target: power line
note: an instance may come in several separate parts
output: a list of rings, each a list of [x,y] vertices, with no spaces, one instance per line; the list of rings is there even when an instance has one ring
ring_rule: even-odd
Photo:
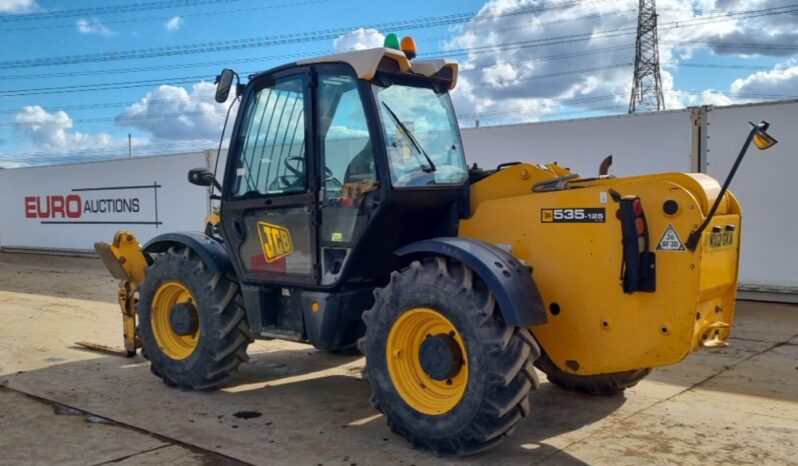
[[[55,94],[72,93],[92,91],[115,90],[127,88],[146,87],[161,85],[180,84],[193,84],[199,81],[206,80],[212,80],[214,76],[202,75],[195,75],[193,76],[188,76],[165,79],[158,78],[154,79],[120,82],[53,87],[0,91],[0,97],[15,97],[40,94]]]
[[[547,37],[507,44],[478,46],[473,48],[448,50],[426,56],[447,56],[467,55],[473,53],[487,53],[502,50],[520,49],[543,46],[556,45],[567,43],[598,39],[603,39],[628,35],[636,34],[636,26],[604,30],[551,37]],[[680,21],[673,21],[666,23],[662,23],[657,27],[661,30],[677,29],[687,27],[703,26],[720,22],[781,14],[785,13],[784,8],[792,8],[788,11],[798,11],[798,3],[785,6],[747,11],[745,16],[720,15],[716,17],[698,17]],[[700,42],[691,42],[679,41],[686,45],[694,45]]]
[[[210,112],[202,111],[193,111],[189,112],[185,112],[167,113],[140,115],[129,116],[103,117],[76,119],[71,120],[72,124],[79,123],[92,123],[114,121],[121,123],[145,120],[162,119],[184,116],[191,116],[210,115]],[[0,122],[0,127],[27,127],[50,126],[62,126],[63,122],[48,121],[42,122],[34,122],[19,121],[15,122]]]
[[[515,65],[539,61],[543,61],[558,60],[598,54],[631,48],[633,46],[622,46],[591,49],[579,51],[538,57],[522,60],[507,62],[500,64],[494,64],[459,70],[462,73],[467,73],[479,71],[502,65]],[[85,104],[69,106],[60,106],[56,109],[66,111],[121,107],[131,105],[140,102],[140,99],[135,101],[119,102],[107,102],[92,104]],[[179,99],[148,99],[148,103],[157,103],[180,102],[188,100],[192,101],[194,100],[213,101],[212,97],[199,98],[191,97]],[[0,113],[16,113],[24,109],[22,107],[12,108],[0,109]],[[42,89],[32,90],[25,89],[20,91],[36,93],[42,92]],[[113,85],[125,84],[130,82],[116,83]],[[187,77],[184,79],[191,79],[191,77]]]
[[[632,45],[623,45],[623,46],[589,49],[576,52],[572,52],[547,56],[535,57],[527,59],[507,62],[497,63],[470,68],[461,69],[459,73],[465,73],[469,72],[480,71],[505,65],[514,65],[540,61],[550,61],[598,54],[634,48]]]
[[[555,114],[551,114],[550,118],[545,118],[533,120],[529,120],[511,123],[512,124],[522,124],[547,121],[560,119],[561,116],[565,115],[584,114],[609,111],[618,111],[617,114],[625,113],[627,108],[627,104],[615,104],[604,106],[587,108],[578,110],[568,111],[559,111]],[[475,113],[474,116],[468,118],[470,120],[494,120],[502,117],[494,117],[489,114],[486,117],[481,114]],[[517,114],[524,112],[514,111],[512,112],[500,112],[503,114],[508,114],[512,113]],[[457,117],[462,120],[466,118],[459,116]]]
[[[108,121],[115,121],[120,123],[131,121],[155,119],[160,119],[181,116],[191,116],[208,114],[208,112],[198,111],[194,112],[166,113],[127,117],[104,117],[77,119],[73,119],[71,123],[94,123]],[[515,81],[524,81],[540,79],[547,79],[551,78],[577,74],[583,74],[600,70],[622,67],[631,66],[631,63],[617,64],[591,68],[564,71],[540,75],[534,75],[516,79]],[[0,127],[22,127],[37,126],[60,125],[64,123],[58,122],[31,122],[7,121],[5,122],[0,122]],[[481,82],[476,85],[487,85],[491,83]],[[165,99],[163,101],[173,101],[181,99]],[[150,103],[159,102],[155,100]],[[121,103],[114,103],[115,106]]]
[[[590,103],[599,102],[604,100],[615,99],[619,97],[626,99],[630,92],[625,92],[623,93],[615,93],[576,98],[572,97],[550,98],[539,98],[546,103],[555,103],[559,105],[569,105]],[[517,114],[521,111],[514,109],[512,110],[505,110],[478,112],[458,114],[458,119],[470,119],[488,116],[512,114]]]
[[[0,69],[73,64],[100,61],[120,60],[215,52],[242,48],[261,47],[311,41],[330,39],[360,27],[383,29],[397,27],[403,27],[411,29],[432,27],[474,20],[483,20],[539,12],[543,10],[573,6],[574,2],[543,8],[518,10],[494,15],[488,17],[472,18],[470,13],[466,13],[409,20],[403,20],[367,26],[357,26],[330,30],[272,36],[169,47],[62,57],[56,57],[0,62]],[[750,18],[784,13],[784,8],[795,8],[798,3],[784,6],[743,12],[748,16],[734,17],[744,13],[737,13],[715,17],[698,17],[682,21],[675,21],[663,24],[661,30],[704,25],[716,22]],[[631,34],[635,28],[618,28],[609,30],[538,39],[517,43],[517,49],[536,44],[551,45],[598,38],[606,38]],[[497,47],[491,44],[480,48],[490,51]],[[442,51],[445,54],[458,51]]]
[[[510,84],[526,81],[540,79],[545,79],[576,74],[585,74],[596,71],[616,68],[632,66],[633,63],[629,62],[627,63],[615,64],[598,67],[588,68],[577,70],[558,72],[541,75],[535,75],[512,79]],[[478,86],[494,86],[503,85],[500,83],[485,81],[474,84]]]
[[[147,87],[154,85],[181,84],[194,83],[200,80],[210,80],[214,76],[204,75],[189,76],[118,82],[54,87],[0,91],[0,96],[14,97],[46,93],[47,94],[56,94],[93,91],[114,90],[126,88]],[[508,63],[513,64],[550,59],[557,59],[581,56],[591,53],[602,53],[630,47],[624,46],[599,49],[593,52],[579,52],[555,55]],[[520,43],[530,47],[552,44],[548,42],[540,44],[532,44],[530,40],[525,42],[508,44],[511,48],[517,48]],[[243,71],[243,75],[255,73],[258,71]],[[462,70],[466,72],[477,70],[475,69]],[[489,67],[481,67],[484,69]]]
[[[335,0],[304,0],[278,4],[244,8],[226,9],[215,11],[188,13],[180,13],[180,18],[200,17],[213,16],[229,14],[242,14],[255,11],[302,6],[313,4],[324,3],[330,2]],[[4,32],[12,32],[44,29],[71,28],[76,26],[72,23],[65,24],[51,24],[36,26],[31,26],[16,28],[4,28]],[[155,17],[132,18],[120,20],[103,21],[104,25],[126,24],[135,22],[156,21],[168,20],[174,16],[161,16]],[[180,7],[193,6],[204,6],[194,3],[185,3]],[[229,2],[242,0],[226,0]]]
[[[625,49],[634,48],[630,45],[603,49],[592,49],[573,53],[553,55],[528,59],[481,66],[473,68],[461,69],[459,73],[470,73],[505,65],[515,65],[538,61],[546,61],[577,57]],[[707,63],[688,62],[663,65],[668,66],[694,68],[721,69],[768,70],[773,68],[766,66]],[[126,107],[140,102],[140,99],[135,101],[113,102],[107,102],[92,104],[84,104],[68,106],[59,106],[56,111],[74,111]],[[176,102],[195,101],[213,102],[213,96],[199,98],[195,97],[168,99],[148,99],[147,104],[156,104]],[[19,113],[24,107],[0,109],[0,113]]]
[[[142,101],[137,99],[136,101],[114,102],[110,102],[90,104],[84,104],[68,106],[60,106],[52,111],[64,111],[87,110],[124,107],[132,105]],[[189,97],[185,98],[161,99],[147,99],[147,104],[158,104],[175,102],[196,101],[214,102],[214,98],[210,96],[206,97]],[[17,113],[28,107],[35,107],[33,106],[24,106],[24,107],[0,109],[0,113]]]
[[[675,45],[679,45],[688,47],[698,44],[710,47],[719,48],[750,49],[757,50],[778,50],[791,51],[798,50],[798,45],[782,44],[758,43],[734,42],[702,41],[699,42],[687,41],[663,40],[660,42]]]
[[[57,78],[79,76],[90,76],[116,74],[125,74],[142,72],[168,70],[190,68],[217,65],[225,66],[234,63],[245,63],[292,59],[310,56],[316,56],[332,53],[328,50],[316,51],[245,58],[198,62],[182,64],[160,65],[137,67],[120,68],[101,70],[68,71],[64,72],[41,74],[13,75],[4,75],[0,76],[0,80],[39,79]]]
[[[124,145],[101,147],[103,148],[91,148],[63,151],[59,151],[55,149],[47,151],[43,151],[21,152],[13,154],[6,154],[0,153],[0,157],[11,156],[16,157],[17,159],[30,157],[43,156],[54,156],[56,157],[74,155],[83,155],[102,154],[115,151],[124,151],[125,156],[127,156],[128,147],[126,143]],[[186,140],[184,141],[175,141],[166,143],[144,144],[137,146],[141,149],[148,150],[179,150],[184,151],[198,146],[198,144],[203,144],[206,140]],[[212,144],[211,140],[206,141]]]
[[[667,64],[663,66],[673,66],[691,68],[716,69],[731,69],[754,70],[770,70],[774,68],[772,67],[752,65],[743,65],[721,64],[697,63],[681,63],[670,65]]]
[[[163,1],[147,2],[97,7],[45,12],[8,15],[0,15],[0,22],[8,23],[66,18],[74,17],[126,13],[179,8],[189,6],[202,6],[216,4],[227,4],[241,1],[243,0],[194,0],[190,2],[183,0],[165,0]]]
[[[380,23],[298,33],[190,44],[174,46],[67,56],[14,60],[0,62],[0,69],[61,65],[121,60],[151,58],[202,53],[218,52],[248,48],[264,47],[334,39],[341,35],[360,28],[384,30],[389,29],[419,29],[456,24],[472,21],[485,21],[499,18],[517,16],[570,7],[585,3],[577,1],[569,2],[546,7],[522,8],[507,12],[475,17],[476,12],[470,12],[393,21]],[[607,1],[609,0],[590,0],[594,2]]]
[[[201,67],[213,65],[228,65],[232,63],[257,62],[272,60],[281,60],[311,56],[316,56],[333,53],[327,50],[302,52],[287,54],[229,60],[206,61],[183,64],[163,65],[112,69],[108,70],[88,70],[42,74],[10,75],[0,76],[0,80],[33,79],[42,79],[68,77],[86,75],[95,75],[140,72],[174,69],[181,69],[191,67]],[[591,19],[608,15],[630,12],[635,10],[620,10],[559,20],[537,23],[537,26],[543,26]],[[504,32],[526,28],[527,26],[496,28],[491,25],[490,32],[500,31]],[[451,36],[424,37],[428,41],[447,38]],[[317,0],[321,1],[332,1],[330,0]]]

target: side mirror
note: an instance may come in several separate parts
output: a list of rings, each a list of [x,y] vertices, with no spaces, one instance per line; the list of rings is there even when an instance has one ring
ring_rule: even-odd
[[[189,170],[188,175],[188,181],[194,185],[203,186],[214,186],[221,191],[221,187],[220,183],[216,180],[211,172],[207,168],[203,167],[200,167]]]
[[[215,97],[216,102],[221,103],[226,102],[229,95],[233,79],[236,73],[230,68],[225,68],[217,78],[216,81],[217,86],[216,90]]]

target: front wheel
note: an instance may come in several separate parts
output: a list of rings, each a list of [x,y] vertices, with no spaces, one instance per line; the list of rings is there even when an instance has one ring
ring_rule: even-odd
[[[651,372],[651,368],[595,375],[579,375],[567,373],[558,367],[547,355],[543,354],[536,362],[535,366],[547,375],[548,380],[566,390],[580,392],[595,395],[612,395],[622,392],[626,389],[634,386]]]
[[[146,278],[139,288],[140,298],[137,308],[142,349],[150,360],[152,372],[163,379],[167,385],[188,389],[206,389],[218,387],[247,359],[246,348],[253,339],[248,327],[237,282],[221,273],[212,273],[198,256],[187,247],[174,247],[156,257],[154,263],[147,269]]]
[[[364,314],[367,331],[360,343],[366,358],[366,372],[373,389],[372,404],[385,414],[389,427],[415,444],[445,454],[472,454],[500,443],[530,411],[529,393],[539,386],[532,363],[539,355],[539,348],[528,329],[508,326],[504,323],[493,295],[484,283],[462,264],[441,258],[430,258],[420,262],[415,262],[400,272],[393,272],[389,285],[375,292],[375,306]]]

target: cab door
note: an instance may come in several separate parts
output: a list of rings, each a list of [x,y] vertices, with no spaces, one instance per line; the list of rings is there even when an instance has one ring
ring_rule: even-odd
[[[314,284],[318,282],[316,242],[316,194],[318,187],[312,141],[313,121],[311,117],[310,68],[296,68],[289,71],[259,78],[249,88],[242,104],[246,107],[237,122],[228,157],[221,215],[223,229],[239,274],[245,282],[284,284]]]

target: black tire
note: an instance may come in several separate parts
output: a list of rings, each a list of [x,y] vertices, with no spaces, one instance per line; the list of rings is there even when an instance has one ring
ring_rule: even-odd
[[[151,362],[151,371],[168,385],[186,389],[210,389],[218,387],[234,372],[241,363],[248,360],[246,349],[253,339],[247,323],[238,285],[234,278],[220,273],[211,273],[201,259],[191,249],[172,247],[168,252],[156,256],[153,264],[147,269],[146,278],[139,288],[140,299],[137,305],[137,311],[142,348]],[[167,355],[160,347],[153,332],[151,315],[153,297],[161,285],[168,281],[179,281],[189,290],[196,300],[195,304],[199,317],[199,337],[196,347],[188,357],[176,360]]]
[[[539,386],[532,362],[541,354],[539,348],[528,329],[505,326],[493,295],[485,284],[469,269],[459,263],[441,258],[427,258],[391,275],[390,283],[384,288],[376,290],[374,307],[363,315],[368,330],[360,343],[361,350],[366,356],[366,375],[373,389],[372,404],[385,415],[390,428],[410,441],[413,445],[431,449],[440,454],[472,454],[494,446],[510,435],[517,423],[530,412],[529,394]],[[463,396],[451,410],[439,415],[424,414],[409,405],[395,387],[387,367],[386,354],[387,338],[393,324],[403,312],[418,307],[431,308],[447,318],[456,328],[466,347],[466,363],[469,368],[467,384]]]
[[[536,362],[535,366],[547,375],[548,381],[566,390],[596,395],[612,395],[622,392],[626,389],[634,386],[651,372],[650,368],[596,375],[590,375],[582,376],[568,373],[556,366],[547,355],[543,354]]]

